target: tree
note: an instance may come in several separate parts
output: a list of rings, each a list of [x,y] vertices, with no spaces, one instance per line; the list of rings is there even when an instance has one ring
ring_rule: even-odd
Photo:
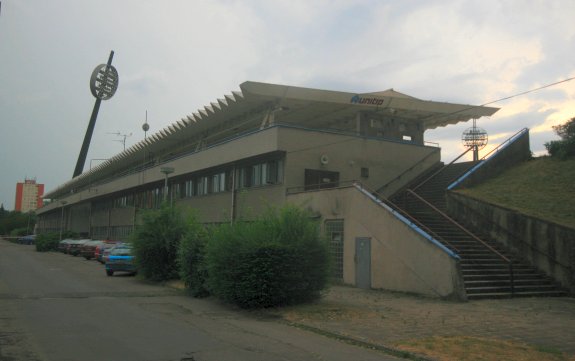
[[[11,234],[18,235],[23,235],[31,233],[34,229],[36,218],[33,213],[23,213],[16,211],[0,211],[0,234],[7,235]]]
[[[138,273],[150,280],[159,281],[174,279],[178,278],[178,269],[177,260],[179,244],[188,227],[184,215],[180,209],[176,207],[171,207],[164,203],[160,209],[146,211],[142,217],[142,225],[138,226],[130,236],[129,241],[133,244],[136,262],[138,267]]]
[[[568,121],[564,124],[553,126],[554,130],[561,139],[562,140],[551,141],[544,144],[549,153],[552,157],[556,157],[560,159],[566,159],[575,156],[575,116]]]

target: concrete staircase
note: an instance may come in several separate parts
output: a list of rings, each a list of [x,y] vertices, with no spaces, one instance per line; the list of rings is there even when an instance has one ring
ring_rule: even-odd
[[[501,245],[489,239],[485,235],[473,233],[449,218],[447,214],[445,197],[447,186],[473,166],[474,162],[463,162],[445,166],[436,174],[415,181],[413,189],[401,191],[390,200],[431,231],[433,236],[461,257],[461,268],[466,292],[468,299],[501,298],[525,296],[562,296],[568,294],[555,284],[553,280],[513,255]]]

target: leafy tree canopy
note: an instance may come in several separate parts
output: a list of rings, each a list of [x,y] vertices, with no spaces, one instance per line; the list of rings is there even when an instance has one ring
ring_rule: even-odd
[[[575,156],[575,116],[568,121],[564,124],[553,126],[554,131],[560,136],[561,140],[552,141],[545,143],[545,146],[551,156],[561,159],[566,159]]]

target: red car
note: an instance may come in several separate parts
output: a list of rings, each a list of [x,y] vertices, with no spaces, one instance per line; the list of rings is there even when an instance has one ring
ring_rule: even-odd
[[[87,260],[89,260],[95,257],[95,251],[97,246],[103,244],[104,242],[100,240],[90,240],[92,241],[88,241],[81,246],[80,254]]]
[[[104,257],[104,253],[109,250],[113,247],[120,242],[109,240],[104,240],[102,244],[96,246],[94,253],[94,258],[99,262],[103,264],[105,263]]]

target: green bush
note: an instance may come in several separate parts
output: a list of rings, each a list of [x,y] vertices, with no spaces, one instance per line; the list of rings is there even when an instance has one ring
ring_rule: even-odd
[[[184,281],[185,285],[194,297],[206,297],[209,293],[205,286],[207,274],[204,263],[205,246],[207,241],[207,230],[197,221],[196,217],[192,216],[187,221],[187,229],[181,240],[178,252],[178,261],[180,278]]]
[[[46,233],[38,234],[35,239],[35,243],[36,251],[40,252],[55,251],[58,249],[59,241],[59,233],[53,232],[49,232],[51,233]]]
[[[183,215],[179,208],[167,206],[165,203],[160,209],[147,211],[143,213],[142,219],[143,223],[135,229],[130,236],[128,241],[133,244],[135,259],[139,274],[148,279],[156,281],[160,281],[178,278],[177,255],[180,241],[186,230],[186,223]]]
[[[207,284],[211,293],[227,301],[245,308],[261,308],[305,302],[319,297],[321,290],[327,285],[329,262],[327,243],[320,237],[317,222],[313,221],[308,213],[294,207],[288,206],[278,211],[270,210],[266,215],[253,222],[239,222],[232,225],[222,225],[214,230],[206,247],[205,261],[208,272]]]
[[[29,233],[28,229],[25,227],[21,227],[23,228],[16,228],[11,230],[10,235],[14,237],[23,236],[28,235]]]

